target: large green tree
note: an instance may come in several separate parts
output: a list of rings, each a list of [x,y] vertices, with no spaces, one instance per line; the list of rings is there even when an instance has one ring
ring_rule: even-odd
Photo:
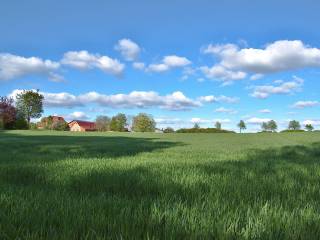
[[[111,120],[108,116],[104,116],[100,115],[102,116],[97,116],[95,123],[96,123],[96,129],[99,131],[106,131],[110,130],[110,124]]]
[[[127,119],[126,115],[122,113],[118,113],[117,115],[112,117],[110,124],[110,130],[114,131],[118,131],[122,132],[126,130],[127,123]]]
[[[271,132],[275,132],[276,131],[278,127],[276,122],[274,120],[270,120],[269,122],[268,120],[267,126],[268,130],[273,131]]]
[[[301,126],[299,122],[300,121],[293,120],[289,122],[288,129],[291,130],[300,130]]]
[[[16,107],[18,111],[22,114],[27,121],[28,125],[30,124],[31,117],[32,118],[39,118],[43,112],[43,104],[44,96],[37,91],[29,90],[24,90],[24,91],[16,95]]]
[[[245,130],[246,129],[246,125],[244,121],[242,120],[241,119],[237,126],[238,126],[241,134],[242,130]]]
[[[153,132],[155,131],[156,123],[152,116],[149,115],[145,113],[141,113],[139,114],[133,118],[132,129],[137,132]]]

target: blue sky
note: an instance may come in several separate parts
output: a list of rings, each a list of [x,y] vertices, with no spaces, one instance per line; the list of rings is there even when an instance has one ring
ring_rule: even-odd
[[[316,128],[320,128],[319,110],[320,106],[319,80],[320,76],[320,34],[318,30],[320,2],[316,1],[204,1],[184,1],[180,0],[164,1],[23,1],[8,0],[0,2],[0,95],[13,95],[23,89],[39,89],[45,96],[45,115],[56,114],[69,118],[94,120],[97,115],[113,115],[121,111],[129,115],[145,112],[152,114],[160,127],[171,126],[175,128],[192,126],[197,121],[202,127],[213,126],[215,121],[220,120],[224,128],[235,129],[238,121],[243,118],[247,123],[249,132],[259,130],[261,122],[271,119],[278,121],[280,129],[285,128],[289,119],[296,119],[305,123],[313,123]]]

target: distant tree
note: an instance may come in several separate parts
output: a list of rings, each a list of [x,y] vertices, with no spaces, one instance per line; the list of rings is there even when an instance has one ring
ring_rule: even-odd
[[[271,121],[268,121],[267,125],[267,129],[273,132],[275,132],[277,129],[277,123],[273,120],[269,120]]]
[[[31,118],[40,118],[43,111],[43,102],[44,96],[40,94],[38,90],[36,91],[28,90],[24,90],[24,91],[16,95],[16,103],[17,111],[21,113],[25,118],[29,126]]]
[[[305,127],[306,130],[309,131],[313,131],[314,127],[313,128],[312,124],[306,124]]]
[[[237,126],[238,126],[241,134],[242,130],[245,130],[246,129],[246,125],[244,121],[242,120],[241,119]]]
[[[96,129],[99,131],[106,131],[110,130],[110,125],[111,119],[107,116],[98,116],[96,119],[95,124],[96,122]]]
[[[269,130],[268,123],[267,122],[263,122],[261,125],[262,130],[264,131],[268,131]]]
[[[52,128],[53,121],[53,117],[51,116],[47,116],[49,117],[45,117],[41,118],[40,124],[39,125],[44,129],[51,130]]]
[[[110,130],[114,131],[118,131],[122,132],[126,130],[127,123],[127,119],[125,114],[121,113],[120,113],[115,116],[112,117],[110,124]]]
[[[289,122],[288,129],[291,130],[300,130],[301,126],[299,122],[300,121],[293,120]]]
[[[175,132],[173,128],[169,127],[166,128],[162,131],[165,133],[174,133]]]
[[[0,128],[8,129],[13,128],[14,124],[14,123],[16,120],[16,113],[17,115],[16,109],[13,104],[13,100],[12,98],[4,97],[0,97],[0,122],[1,127]]]
[[[221,126],[222,127],[220,122],[218,120],[215,124],[215,128],[221,130]]]
[[[200,127],[199,123],[195,123],[193,127],[195,129],[199,129]]]
[[[137,132],[153,132],[155,131],[156,123],[152,116],[149,115],[145,113],[141,113],[139,114],[133,118],[132,127],[133,130]]]

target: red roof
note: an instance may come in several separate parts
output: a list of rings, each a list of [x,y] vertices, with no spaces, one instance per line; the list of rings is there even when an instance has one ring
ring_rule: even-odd
[[[73,122],[79,123],[78,124],[79,126],[84,128],[85,129],[95,129],[95,127],[96,127],[94,122],[85,121],[79,120],[74,120],[69,123],[69,124]]]

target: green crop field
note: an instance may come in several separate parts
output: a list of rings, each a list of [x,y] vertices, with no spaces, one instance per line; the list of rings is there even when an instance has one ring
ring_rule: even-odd
[[[9,131],[0,133],[0,239],[211,239],[320,239],[320,133],[244,134],[160,134],[116,133],[79,133],[44,131]]]

